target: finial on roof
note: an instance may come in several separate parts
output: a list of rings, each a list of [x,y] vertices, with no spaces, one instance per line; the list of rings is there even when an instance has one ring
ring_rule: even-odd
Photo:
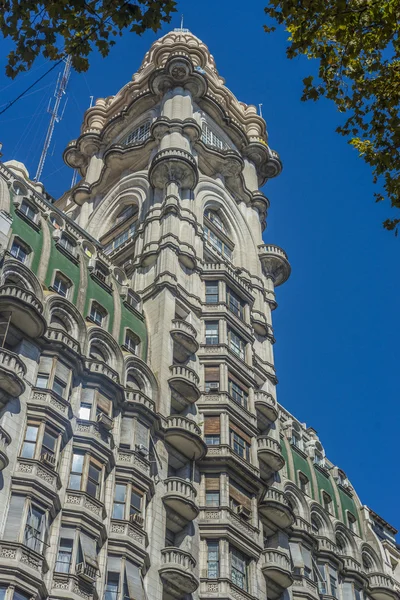
[[[182,13],[181,18],[181,24],[180,28],[175,28],[174,31],[175,32],[185,33],[189,33],[189,29],[185,29],[183,26],[184,22],[184,16]]]

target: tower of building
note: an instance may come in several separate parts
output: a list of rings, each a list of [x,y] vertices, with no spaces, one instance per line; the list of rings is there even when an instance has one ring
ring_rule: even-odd
[[[361,503],[343,470],[330,463],[315,430],[298,421],[277,402],[272,313],[276,307],[275,288],[287,280],[291,269],[284,250],[263,242],[269,201],[259,189],[282,169],[278,154],[269,147],[265,123],[254,107],[238,101],[225,84],[206,45],[182,27],[154,42],[134,77],[115,95],[99,100],[85,113],[80,134],[64,151],[65,162],[80,173],[80,181],[55,202],[39,184],[31,181],[24,165],[13,160],[0,165],[0,241],[2,253],[0,291],[0,600],[213,600],[293,599],[298,600],[399,600],[400,556],[393,527]]]

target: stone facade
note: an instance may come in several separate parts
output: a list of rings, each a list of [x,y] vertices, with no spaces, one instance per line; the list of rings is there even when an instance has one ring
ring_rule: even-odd
[[[80,172],[80,181],[55,202],[38,183],[31,182],[23,164],[13,161],[0,165],[0,242],[1,246],[0,329],[0,594],[8,600],[38,598],[78,600],[279,599],[395,600],[400,597],[400,553],[393,537],[397,531],[361,503],[344,472],[329,461],[315,431],[292,416],[277,402],[273,347],[272,311],[276,308],[275,289],[290,276],[290,264],[282,248],[262,243],[269,201],[259,189],[282,169],[279,157],[268,145],[265,123],[254,108],[238,101],[225,86],[207,47],[187,30],[175,30],[153,44],[133,79],[114,96],[99,100],[85,114],[80,136],[63,152],[66,163]]]

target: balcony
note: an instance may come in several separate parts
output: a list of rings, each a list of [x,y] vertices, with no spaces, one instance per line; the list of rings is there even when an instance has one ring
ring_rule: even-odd
[[[103,521],[106,516],[106,513],[102,502],[83,491],[77,490],[72,490],[68,489],[66,493],[63,510],[64,513],[71,512],[78,518],[89,518],[90,521],[96,523],[97,527],[103,529]]]
[[[52,581],[50,598],[59,598],[65,600],[82,600],[83,597],[86,600],[93,600],[99,598],[93,585],[85,581],[75,573],[54,572]]]
[[[207,507],[202,507],[199,518],[199,524],[201,525],[202,535],[207,535],[208,533],[215,534],[215,530],[220,530],[221,534],[226,534],[227,530],[231,534],[237,536],[238,540],[243,538],[243,536],[254,544],[259,544],[259,530],[252,525],[250,517],[247,519],[242,518],[229,508],[217,507],[219,508]]]
[[[46,560],[42,555],[22,544],[9,541],[1,540],[0,546],[1,568],[3,580],[8,584],[16,584],[29,582],[30,586],[43,589],[43,572],[47,570]]]
[[[7,467],[9,463],[9,459],[7,455],[7,446],[11,443],[11,438],[7,432],[0,426],[0,471]]]
[[[62,330],[55,328],[51,328],[49,327],[46,331],[45,336],[53,345],[57,345],[62,347],[63,349],[70,350],[77,354],[81,354],[80,344],[71,336]]]
[[[173,365],[170,367],[171,375],[168,381],[172,391],[172,404],[177,410],[181,410],[187,406],[196,402],[200,396],[200,392],[198,387],[199,379],[198,375],[191,369],[182,365]]]
[[[204,457],[207,451],[207,447],[201,437],[201,430],[195,422],[181,416],[169,416],[166,420],[166,425],[165,438],[166,442],[176,450],[188,460],[199,460]]]
[[[32,338],[37,338],[42,336],[46,328],[46,322],[43,316],[43,307],[41,303],[37,298],[34,293],[14,285],[10,285],[6,284],[0,288],[0,312],[11,312],[11,323],[28,336]]]
[[[220,598],[226,600],[258,600],[257,598],[233,583],[227,579],[204,579],[202,578],[200,583],[199,598]]]
[[[84,420],[82,419],[77,419],[75,431],[74,433],[77,438],[83,438],[87,442],[99,443],[100,447],[108,452],[114,448],[114,444],[112,435],[108,429],[98,422]],[[112,423],[111,419],[109,419],[104,415],[105,418]]]
[[[266,530],[266,534],[270,535],[279,529],[283,530],[287,529],[293,525],[295,521],[295,516],[284,493],[279,489],[271,487],[267,490],[265,495],[259,506],[259,514]]]
[[[276,421],[278,414],[277,402],[273,396],[267,392],[260,390],[255,392],[255,406],[257,413],[257,418],[261,427],[264,428],[270,424]]]
[[[199,581],[194,574],[196,563],[194,559],[189,553],[174,547],[169,547],[161,550],[162,565],[159,570],[159,573],[164,585],[164,589],[167,596],[178,599],[195,592],[199,585]]]
[[[115,371],[104,362],[91,359],[85,359],[85,368],[90,374],[98,376],[103,377],[107,380],[115,384],[119,384],[119,374]]]
[[[268,548],[262,551],[261,560],[262,560],[261,567],[267,583],[268,589],[268,597],[272,600],[276,600],[282,593],[282,592],[293,584],[293,579],[291,569],[291,563],[289,555],[285,552],[274,548]]]
[[[26,368],[24,364],[20,359],[18,355],[3,348],[0,348],[0,389],[2,390],[11,396],[16,397],[20,396],[25,389],[25,384],[23,380],[26,372]]]
[[[261,475],[269,477],[271,473],[276,472],[282,469],[285,463],[284,459],[281,452],[281,448],[279,442],[269,436],[263,435],[257,437],[258,452],[258,456],[260,464]]]
[[[251,322],[256,333],[264,338],[268,336],[273,339],[272,327],[268,322],[265,314],[257,310],[252,310],[251,315]]]
[[[193,485],[189,482],[176,476],[165,479],[166,491],[163,497],[163,501],[165,506],[179,515],[186,523],[194,520],[200,513],[195,501],[197,493]]]
[[[197,352],[199,345],[196,340],[197,332],[191,324],[185,321],[178,319],[173,319],[172,324],[171,335],[175,343],[174,351],[174,355],[179,362],[183,362],[189,358],[192,355]]]
[[[140,471],[139,472],[140,475],[148,477],[150,476],[150,464],[149,460],[134,450],[125,450],[119,449],[116,458],[116,466],[125,469]]]
[[[219,444],[221,445],[209,446],[205,460],[206,463],[215,466],[216,464],[225,466],[227,465],[234,470],[235,470],[239,477],[253,481],[254,481],[254,478],[259,479],[260,473],[258,468],[253,465],[247,460],[235,452],[232,447],[226,444]]]
[[[143,393],[143,392],[129,388],[125,388],[125,401],[130,407],[142,412],[148,416],[155,417],[155,402]]]
[[[61,487],[61,483],[58,472],[55,470],[54,465],[50,465],[44,454],[41,460],[30,459],[26,458],[19,458],[17,462],[15,472],[13,476],[14,480],[19,482],[26,487],[30,487],[36,489],[40,487],[43,494],[43,489],[55,506],[59,506],[58,491]]]
[[[399,598],[399,589],[396,590],[395,583],[393,578],[383,573],[370,573],[367,575],[368,579],[368,592],[370,597],[374,600],[394,600]]]
[[[258,246],[258,253],[265,276],[272,279],[275,286],[283,284],[290,277],[291,269],[286,253],[280,248],[274,245],[263,244]]]
[[[294,580],[292,589],[294,597],[300,597],[306,600],[319,600],[320,596],[318,588],[318,583],[306,577],[294,575]]]
[[[156,153],[152,160],[149,172],[149,179],[153,187],[164,189],[168,182],[174,179],[178,180],[182,188],[194,189],[197,183],[198,177],[198,172],[195,158],[191,153],[181,148],[164,148]]]
[[[134,556],[139,564],[142,565],[148,562],[148,555],[146,551],[146,547],[148,543],[147,535],[143,527],[136,522],[116,519],[111,519],[110,527],[108,531],[108,545],[109,551],[116,551],[117,553],[126,552]]]

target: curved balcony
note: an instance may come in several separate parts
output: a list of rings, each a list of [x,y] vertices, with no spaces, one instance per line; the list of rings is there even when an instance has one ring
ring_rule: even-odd
[[[395,584],[393,578],[383,573],[370,573],[367,575],[368,579],[369,595],[373,600],[393,600],[398,599],[399,595],[398,589],[396,591]]]
[[[279,247],[274,245],[263,244],[258,246],[258,252],[259,258],[262,264],[263,271],[265,275],[273,280],[275,286],[283,284],[290,277],[291,269],[286,253]]]
[[[283,530],[287,529],[293,525],[295,521],[295,516],[284,493],[279,489],[271,487],[267,490],[265,495],[258,508],[260,517],[265,527],[268,531],[267,534],[270,535],[274,532],[279,529]]]
[[[16,397],[21,395],[25,389],[25,384],[23,380],[26,372],[26,367],[17,354],[9,351],[4,348],[0,348],[0,389],[2,390],[11,396]]]
[[[189,553],[174,547],[168,547],[161,551],[162,564],[159,570],[159,573],[166,589],[167,594],[175,598],[181,598],[186,595],[195,592],[199,585],[199,581],[194,574],[194,569],[196,565],[196,561]]]
[[[281,452],[281,450],[279,442],[269,436],[263,435],[257,437],[258,453],[261,473],[268,476],[273,472],[276,472],[283,468],[285,462]]]
[[[276,421],[278,415],[278,411],[277,402],[273,396],[267,392],[260,390],[255,392],[255,406],[257,413],[257,417],[262,424],[268,424]]]
[[[105,362],[92,359],[86,359],[84,364],[87,371],[92,375],[106,378],[106,380],[110,381],[115,384],[119,384],[119,377],[118,373],[106,364]]]
[[[196,340],[197,332],[191,324],[185,321],[178,319],[173,319],[172,324],[171,335],[176,345],[174,349],[174,355],[178,361],[182,362],[188,359],[193,354],[197,352],[199,345]]]
[[[168,416],[167,421],[165,439],[172,447],[189,460],[199,460],[207,453],[207,447],[201,437],[201,431],[197,424],[185,417],[179,416]]]
[[[161,150],[153,157],[149,171],[149,179],[153,187],[164,189],[168,182],[172,180],[178,181],[181,187],[192,189],[196,186],[198,178],[198,173],[196,161],[191,153],[181,148],[166,148]]]
[[[11,322],[21,331],[29,337],[37,338],[42,336],[46,328],[46,322],[43,316],[43,307],[41,303],[34,294],[30,291],[11,284],[6,284],[0,288],[0,312],[11,312]]]
[[[251,322],[256,333],[261,336],[264,337],[268,336],[269,333],[273,339],[272,331],[272,327],[268,324],[267,319],[265,314],[257,310],[251,310]]]
[[[280,550],[273,548],[268,548],[263,551],[261,556],[262,560],[261,568],[268,584],[269,598],[274,600],[280,596],[282,592],[293,584],[293,579],[291,571],[291,562],[288,554]]]
[[[199,379],[198,375],[191,369],[182,365],[173,365],[170,367],[171,375],[168,381],[173,393],[173,399],[178,406],[174,408],[184,407],[197,401],[200,396],[200,391],[198,387]]]
[[[7,467],[8,463],[9,463],[9,459],[7,455],[7,446],[11,443],[11,438],[7,432],[0,426],[0,471]]]
[[[187,522],[192,521],[198,516],[199,510],[195,502],[196,495],[196,491],[193,485],[189,482],[177,477],[170,477],[165,480],[166,487],[166,491],[163,497],[163,501],[166,507],[167,507],[175,512]]]

